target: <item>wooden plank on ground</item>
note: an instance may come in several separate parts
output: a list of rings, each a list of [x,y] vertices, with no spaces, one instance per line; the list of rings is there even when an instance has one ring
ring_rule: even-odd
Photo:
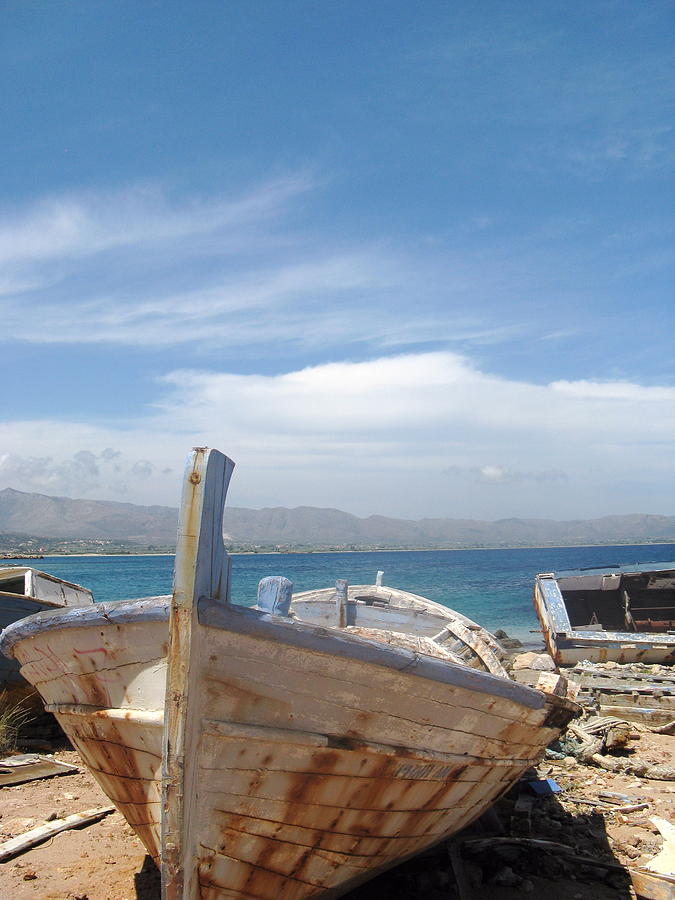
[[[647,900],[672,900],[675,895],[675,878],[643,872],[635,869],[627,869],[628,873],[635,891],[638,896]]]
[[[56,775],[71,774],[79,771],[78,767],[55,759],[34,754],[20,754],[0,760],[0,787],[27,782]]]
[[[625,719],[628,721],[641,723],[650,726],[656,726],[665,725],[672,721],[673,711],[656,708],[648,708],[621,706],[616,706],[600,701],[600,713],[604,716],[612,716]]]
[[[89,810],[60,819],[53,820],[0,844],[0,862],[3,862],[43,842],[56,834],[69,829],[75,828],[98,821],[115,810],[114,805],[97,809]]]

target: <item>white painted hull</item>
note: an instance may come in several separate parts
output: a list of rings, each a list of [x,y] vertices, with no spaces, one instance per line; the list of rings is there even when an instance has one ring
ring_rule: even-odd
[[[375,643],[310,626],[284,624],[256,612],[204,608],[205,634],[200,684],[205,714],[186,751],[198,761],[191,824],[199,846],[198,879],[201,898],[274,898],[294,900],[315,895],[335,896],[449,835],[477,817],[533,763],[571,715],[572,705],[500,678],[433,660],[417,660],[410,651],[379,648]],[[120,809],[156,861],[161,856],[161,775],[168,624],[167,600],[159,598],[42,617],[43,627],[17,634],[13,649],[25,675],[38,689],[107,795]],[[304,646],[324,643],[322,650]]]
[[[233,463],[217,451],[197,447],[188,460],[183,487],[173,595],[36,616],[10,627],[0,642],[1,649],[20,660],[24,676],[36,686],[108,796],[123,813],[161,868],[164,900],[301,900],[312,896],[333,897],[450,835],[477,817],[531,765],[576,711],[575,704],[506,679],[488,637],[473,623],[425,600],[380,588],[350,598],[344,580],[332,591],[297,596],[299,617],[292,616],[290,582],[280,576],[260,583],[258,610],[233,607],[229,601],[229,566],[222,542],[222,514]],[[324,613],[336,620],[322,625]]]
[[[0,631],[16,621],[46,609],[74,607],[93,603],[92,593],[84,588],[29,567],[17,566],[0,566]],[[42,712],[42,705],[32,686],[21,676],[17,661],[0,655],[0,690],[10,704],[20,703],[28,710],[38,715]]]

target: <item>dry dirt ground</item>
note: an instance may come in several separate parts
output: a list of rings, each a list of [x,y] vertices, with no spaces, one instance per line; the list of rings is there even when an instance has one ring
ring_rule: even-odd
[[[663,843],[649,816],[674,821],[675,782],[640,779],[633,776],[613,774],[568,760],[543,762],[531,777],[552,778],[564,789],[559,795],[533,799],[529,816],[516,809],[517,798],[531,795],[523,783],[497,804],[493,813],[458,840],[465,882],[461,900],[523,900],[523,895],[550,900],[608,900],[635,896],[621,871],[567,860],[558,852],[492,842],[486,847],[465,842],[470,839],[491,839],[499,825],[507,833],[565,844],[577,855],[636,866],[652,858]],[[96,824],[58,834],[44,844],[0,865],[0,896],[18,900],[159,900],[159,880],[155,867],[122,816],[117,811]],[[45,822],[55,812],[58,817],[109,804],[85,768],[78,773],[0,788],[0,842]],[[451,865],[448,844],[383,875],[348,895],[354,900],[460,900]],[[675,737],[642,734],[632,750],[640,759],[673,765],[675,758]],[[569,797],[597,800],[600,791],[613,791],[649,804],[647,809],[623,814],[585,805]],[[70,749],[56,752],[54,757],[78,765],[78,755]]]

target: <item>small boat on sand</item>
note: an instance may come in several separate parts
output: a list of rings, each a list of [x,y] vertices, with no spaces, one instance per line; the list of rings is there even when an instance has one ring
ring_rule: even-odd
[[[332,589],[292,595],[292,583],[281,577],[262,579],[255,608],[235,606],[229,596],[229,561],[222,542],[223,505],[234,463],[217,451],[198,448],[189,457],[183,485],[173,595],[37,615],[8,628],[0,641],[2,650],[20,661],[24,675],[37,687],[104,791],[123,813],[161,869],[163,897],[169,900],[302,900],[309,897],[336,897],[441,840],[473,821],[537,760],[579,708],[565,696],[565,679],[559,676],[550,693],[513,682],[503,673],[497,645],[479,626],[440,605],[381,585],[351,588],[342,580]]]
[[[560,666],[573,666],[584,660],[596,662],[675,664],[675,567],[641,570],[620,567],[574,574],[543,573],[537,576],[534,589],[534,606],[539,619],[548,651]]]
[[[91,592],[85,588],[29,567],[17,566],[0,566],[0,630],[18,620],[46,609],[75,607],[94,603]],[[41,710],[41,704],[35,691],[21,675],[17,661],[0,656],[0,692],[4,693],[6,702],[12,704],[22,701],[24,706]]]

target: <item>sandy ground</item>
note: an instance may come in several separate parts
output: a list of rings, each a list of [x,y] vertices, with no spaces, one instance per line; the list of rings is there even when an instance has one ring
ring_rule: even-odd
[[[675,783],[612,774],[568,760],[542,762],[534,776],[553,778],[564,789],[560,795],[533,799],[531,813],[525,820],[515,807],[518,796],[530,796],[523,783],[495,807],[498,820],[505,832],[563,843],[578,854],[636,866],[652,858],[663,843],[649,817],[653,815],[675,822]],[[20,900],[159,900],[159,877],[143,846],[118,812],[97,823],[54,836],[48,842],[0,865],[0,896]],[[602,900],[635,896],[622,874],[568,861],[554,852],[508,847],[495,842],[487,852],[469,853],[470,844],[462,844],[463,869],[471,892],[462,894],[462,900],[523,900],[523,895],[552,900]],[[0,789],[0,840],[8,839],[44,822],[55,813],[60,817],[109,803],[84,767],[77,773]],[[452,900],[459,897],[446,845],[379,877],[348,896],[353,900]],[[675,761],[675,737],[643,734],[632,749],[641,759],[673,765]],[[648,809],[625,814],[599,809],[568,799],[572,797],[597,800],[599,792],[610,790],[649,804]],[[461,840],[494,835],[495,816],[462,834]],[[55,752],[55,758],[78,765],[78,755],[69,749]]]
[[[98,822],[77,830],[67,831],[54,836],[46,843],[0,865],[0,897],[11,897],[17,900],[64,900],[154,900],[159,897],[159,879],[153,863],[146,856],[143,846],[120,814],[116,812]],[[110,802],[81,763],[76,752],[70,750],[53,753],[55,758],[79,766],[81,772],[0,788],[0,839],[5,840],[44,823],[55,812],[59,818],[88,809],[109,806]]]

